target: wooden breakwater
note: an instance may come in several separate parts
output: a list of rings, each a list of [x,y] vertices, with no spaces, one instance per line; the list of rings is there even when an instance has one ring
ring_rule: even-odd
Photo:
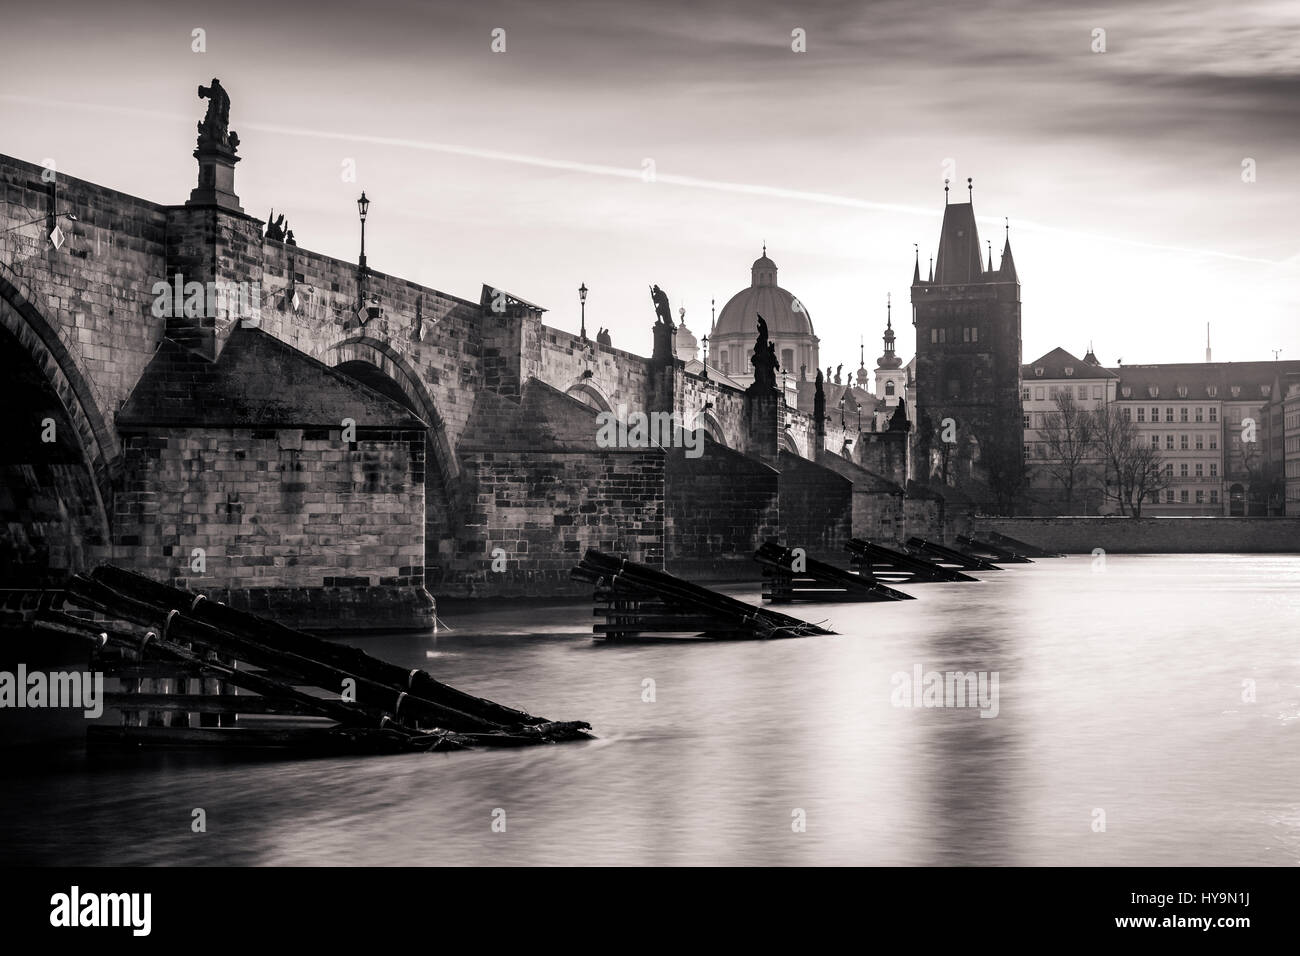
[[[1000,567],[983,558],[921,537],[913,536],[906,541],[905,546],[910,552],[924,556],[937,563],[957,568],[966,571],[999,571]]]
[[[439,681],[421,669],[406,669],[345,645],[333,643],[115,567],[107,566],[69,580],[62,599],[36,611],[30,625],[38,631],[83,639],[93,647],[91,668],[121,681],[121,690],[108,695],[106,705],[122,712],[121,726],[92,725],[88,738],[95,744],[176,747],[274,748],[310,752],[391,752],[463,749],[476,746],[520,746],[591,738],[587,722],[553,721],[465,693]]]
[[[918,552],[902,551],[862,539],[850,539],[848,546],[852,562],[862,572],[870,571],[877,579],[895,583],[914,584],[936,582],[970,582],[979,580],[953,567],[945,566]]]
[[[763,598],[773,603],[852,601],[866,602],[912,600],[913,596],[889,587],[879,582],[869,568],[856,574],[820,561],[771,540],[764,543],[753,556],[763,570]]]
[[[606,619],[592,627],[597,638],[609,641],[648,635],[696,635],[716,639],[744,639],[790,637],[834,634],[821,626],[744,602],[623,557],[589,549],[570,576],[594,585],[594,615]]]

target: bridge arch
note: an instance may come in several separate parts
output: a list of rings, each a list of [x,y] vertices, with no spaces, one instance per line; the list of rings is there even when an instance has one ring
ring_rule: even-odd
[[[697,411],[690,426],[694,430],[703,429],[706,436],[716,443],[726,447],[725,433],[719,421],[711,411],[706,409]]]
[[[428,573],[437,567],[439,553],[454,540],[459,467],[453,452],[443,420],[430,394],[409,362],[387,343],[365,336],[356,336],[335,344],[326,351],[327,364],[404,405],[427,423],[427,460],[425,472],[425,497],[426,519],[425,550],[426,583],[432,583],[435,577]]]
[[[84,570],[107,555],[112,540],[108,506],[119,458],[116,438],[98,404],[78,357],[36,306],[29,287],[6,266],[0,265],[0,398],[14,427],[0,448],[0,579],[23,586],[55,585],[72,572]]]
[[[580,378],[566,389],[566,394],[578,400],[600,412],[612,412],[613,408],[608,398],[604,393],[590,378]]]
[[[798,446],[793,435],[790,430],[787,428],[782,430],[779,441],[780,448],[793,454],[804,457]]]

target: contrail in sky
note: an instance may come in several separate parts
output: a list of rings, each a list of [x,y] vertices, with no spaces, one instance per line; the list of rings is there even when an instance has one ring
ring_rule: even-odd
[[[513,152],[406,138],[349,133],[247,121],[240,123],[241,128],[281,135],[389,146],[552,169],[671,185],[856,209],[936,218],[938,214],[934,209],[876,201],[827,193],[756,184],[738,183],[655,171],[651,181],[643,169],[536,156]],[[1013,220],[1016,230],[1044,233],[1084,241],[1098,241],[1157,251],[1284,267],[1294,265],[1296,259],[1274,260],[1213,250],[1159,244],[1110,236],[1075,232],[1023,220]],[[192,122],[192,117],[160,111],[113,105],[109,106],[12,94],[0,94],[0,100],[40,106],[114,112],[187,123]],[[989,217],[976,217],[987,224],[1001,226],[1002,220]]]

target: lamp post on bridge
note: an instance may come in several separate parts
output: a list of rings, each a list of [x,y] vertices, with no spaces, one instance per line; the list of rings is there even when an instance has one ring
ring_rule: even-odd
[[[363,191],[357,202],[361,228],[361,240],[359,262],[359,268],[364,272],[366,268],[365,241],[365,225],[368,213],[370,202]]]
[[[357,289],[358,296],[357,301],[358,316],[363,326],[366,320],[365,308],[367,265],[365,251],[365,225],[370,203],[363,191],[357,202],[361,228],[361,243],[358,264]]]
[[[580,286],[578,291],[580,302],[581,315],[580,338],[585,343],[588,337],[585,330],[585,304],[588,291],[584,281]]]

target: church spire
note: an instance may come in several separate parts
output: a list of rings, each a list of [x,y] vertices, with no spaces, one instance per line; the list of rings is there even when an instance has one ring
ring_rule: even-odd
[[[1009,226],[1000,265],[1001,278],[1005,281],[1018,281],[1018,276],[1011,249],[1009,239]]]
[[[884,351],[877,362],[877,369],[896,369],[901,367],[902,363],[895,353],[895,345],[896,335],[892,328],[892,294],[887,293],[887,325],[882,337],[884,346]]]
[[[920,282],[919,265],[919,244],[914,243],[914,252],[915,256],[914,273],[912,284],[915,285]]]

